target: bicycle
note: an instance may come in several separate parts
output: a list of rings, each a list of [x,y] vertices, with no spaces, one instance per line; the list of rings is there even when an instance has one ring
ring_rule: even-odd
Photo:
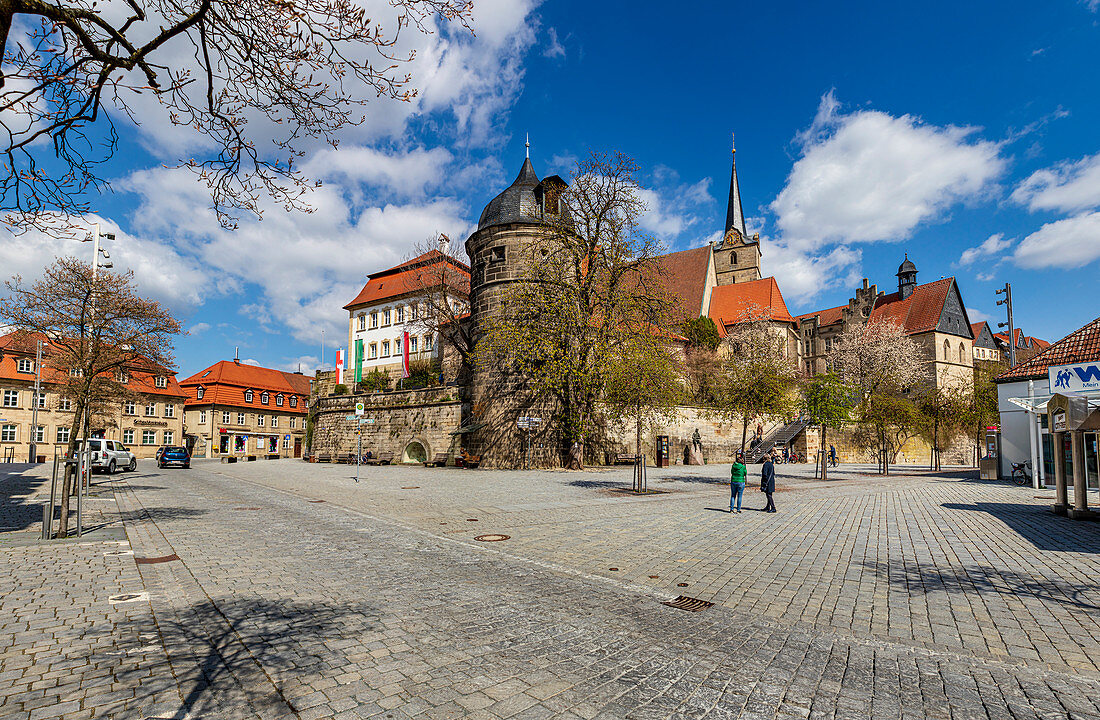
[[[1031,484],[1032,478],[1026,469],[1030,467],[1030,462],[1026,461],[1022,463],[1012,463],[1011,480],[1018,486],[1023,486]]]

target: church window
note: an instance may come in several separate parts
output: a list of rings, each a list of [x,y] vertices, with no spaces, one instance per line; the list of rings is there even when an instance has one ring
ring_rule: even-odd
[[[950,345],[948,340],[944,340],[944,354],[943,356],[945,361],[950,361]]]
[[[730,253],[730,260],[731,264],[736,265],[737,263],[737,254],[735,251]]]
[[[965,345],[960,342],[959,349],[959,362],[964,364],[965,360]]]

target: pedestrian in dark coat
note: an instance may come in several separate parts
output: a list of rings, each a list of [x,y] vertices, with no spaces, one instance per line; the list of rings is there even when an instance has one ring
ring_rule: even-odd
[[[761,481],[761,491],[765,493],[767,498],[767,504],[763,511],[772,513],[776,512],[773,500],[773,494],[775,490],[775,473],[773,463],[769,457],[762,466]]]

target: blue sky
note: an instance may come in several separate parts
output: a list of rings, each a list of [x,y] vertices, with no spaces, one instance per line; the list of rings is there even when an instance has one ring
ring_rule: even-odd
[[[243,217],[237,232],[222,231],[213,219],[203,187],[170,163],[201,149],[186,132],[159,121],[156,106],[138,106],[141,126],[132,130],[111,169],[115,193],[102,197],[97,216],[119,235],[111,250],[116,267],[132,267],[144,292],[168,303],[192,331],[175,348],[181,377],[234,354],[270,367],[310,370],[319,363],[321,328],[327,330],[326,363],[346,335],[345,305],[372,271],[395,265],[437,232],[465,239],[486,203],[518,172],[528,131],[538,174],[565,173],[573,160],[590,150],[622,150],[641,164],[650,210],[645,223],[673,251],[704,243],[721,231],[728,189],[730,133],[735,132],[744,211],[763,240],[764,273],[775,275],[793,313],[843,304],[864,276],[889,292],[904,252],[918,265],[922,283],[954,274],[973,320],[1004,320],[993,290],[1012,282],[1017,326],[1053,341],[1100,315],[1094,292],[1100,252],[1100,1],[925,3],[715,3],[671,13],[668,3],[487,0],[476,5],[475,37],[452,28],[414,39],[419,55],[411,70],[421,96],[408,106],[371,102],[366,125],[348,132],[338,150],[310,148],[303,167],[325,183],[311,198],[317,212],[297,215],[267,207],[262,222]],[[89,252],[89,245],[43,238],[0,245],[0,266],[32,278],[53,254]]]

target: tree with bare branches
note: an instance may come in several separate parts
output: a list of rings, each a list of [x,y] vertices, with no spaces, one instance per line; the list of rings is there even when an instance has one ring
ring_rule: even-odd
[[[431,238],[417,245],[414,251],[414,258],[423,258],[416,272],[410,274],[405,282],[407,290],[415,300],[416,315],[411,324],[419,331],[437,337],[441,343],[439,353],[445,366],[448,354],[454,357],[453,366],[460,369],[469,367],[474,346],[471,325],[468,320],[469,314],[470,270],[462,243],[453,241],[444,233],[435,238]]]
[[[74,411],[67,454],[73,455],[79,438],[86,437],[95,416],[104,414],[108,407],[131,397],[125,376],[134,373],[161,374],[172,366],[171,337],[181,332],[181,325],[159,303],[138,297],[131,272],[120,274],[106,272],[94,273],[91,265],[73,258],[60,258],[47,268],[40,279],[27,286],[18,275],[6,283],[9,296],[0,299],[0,320],[24,332],[45,336],[50,348],[45,362],[65,379],[60,391],[72,401]],[[61,499],[60,536],[64,537],[67,531],[69,499],[74,481],[71,468],[67,468]]]
[[[750,305],[745,308],[742,319],[734,326],[723,341],[720,371],[714,391],[717,411],[730,420],[740,420],[742,427],[741,452],[745,450],[748,426],[752,419],[769,414],[779,414],[791,408],[795,399],[792,392],[798,377],[796,366],[787,353],[788,342],[785,334],[773,322],[771,309]]]
[[[645,210],[637,178],[638,166],[626,155],[594,153],[578,163],[559,199],[565,208],[523,252],[526,267],[521,281],[511,284],[502,298],[501,309],[482,323],[474,355],[475,365],[519,379],[528,394],[551,400],[554,424],[560,431],[563,464],[576,470],[584,466],[584,447],[597,426],[599,411],[611,370],[621,349],[662,338],[673,307],[655,262],[662,249],[658,241],[642,231],[639,223]]]
[[[914,405],[904,394],[925,377],[928,362],[923,350],[897,323],[887,321],[852,325],[837,336],[827,357],[828,364],[843,382],[857,392],[859,400],[856,410],[858,421],[869,431],[864,434],[873,439],[878,452],[880,469],[883,474],[889,474],[889,464],[906,439],[915,432],[918,414]]]
[[[471,0],[391,0],[379,8],[385,17],[372,16],[355,0],[65,0],[0,0],[0,38],[3,42],[3,75],[0,79],[0,120],[6,139],[0,190],[6,225],[14,229],[54,229],[69,216],[89,212],[93,200],[108,184],[104,167],[119,148],[118,118],[127,123],[166,122],[193,131],[209,155],[179,159],[207,185],[220,221],[231,228],[241,211],[259,216],[263,195],[286,208],[309,209],[302,195],[311,185],[295,166],[307,142],[320,141],[336,146],[339,129],[364,122],[364,105],[374,97],[407,102],[417,95],[406,67],[415,54],[403,48],[406,29],[430,34],[437,20],[469,27]],[[137,110],[142,95],[153,98],[164,111],[164,118],[145,118]]]

